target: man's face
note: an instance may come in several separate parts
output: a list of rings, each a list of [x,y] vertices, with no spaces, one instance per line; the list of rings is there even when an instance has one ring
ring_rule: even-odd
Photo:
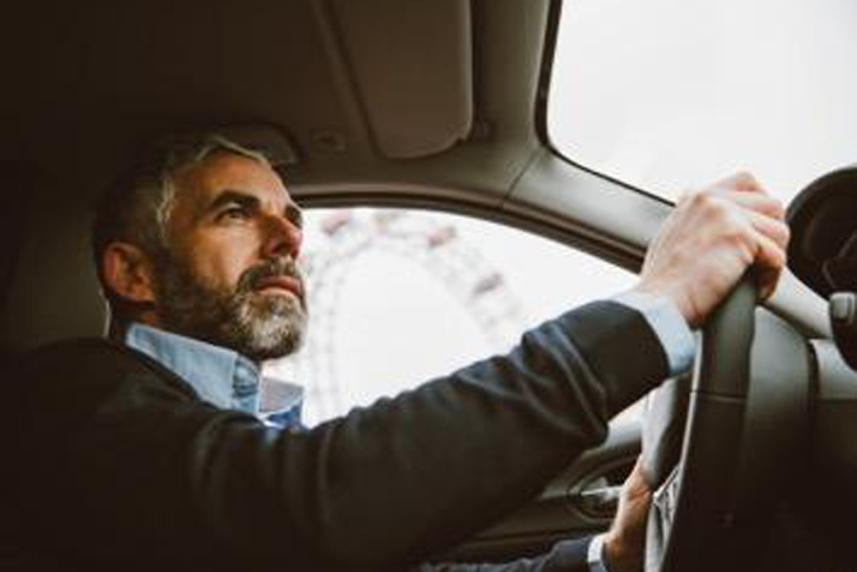
[[[236,154],[218,153],[174,173],[175,199],[167,224],[168,254],[155,261],[155,302],[158,319],[165,329],[232,349],[256,361],[284,356],[297,348],[303,336],[306,320],[305,292],[302,279],[295,265],[302,241],[300,212],[275,172],[260,162]]]

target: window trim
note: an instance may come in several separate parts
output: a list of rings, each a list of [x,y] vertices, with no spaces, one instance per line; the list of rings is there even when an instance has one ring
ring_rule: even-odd
[[[625,189],[639,194],[669,206],[674,206],[676,202],[606,173],[584,165],[562,152],[550,139],[547,119],[551,83],[563,5],[563,0],[550,0],[547,25],[545,33],[534,114],[534,122],[537,138],[552,154],[564,162],[579,169]]]
[[[607,240],[599,241],[590,234],[549,222],[534,216],[528,216],[516,209],[505,209],[500,205],[491,207],[481,204],[446,198],[417,198],[408,194],[398,194],[382,189],[378,193],[366,192],[355,194],[345,194],[333,192],[301,196],[298,188],[293,188],[295,198],[302,208],[382,207],[404,208],[439,211],[467,216],[515,228],[555,242],[593,256],[636,274],[640,271],[645,253],[632,254],[611,244]]]

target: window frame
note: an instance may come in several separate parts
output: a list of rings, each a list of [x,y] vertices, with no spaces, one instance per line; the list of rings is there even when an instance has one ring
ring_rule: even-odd
[[[565,248],[570,248],[638,276],[643,259],[631,255],[626,252],[611,248],[587,236],[533,217],[527,217],[517,212],[468,203],[445,198],[418,199],[410,195],[398,195],[392,192],[364,193],[343,195],[335,192],[326,193],[320,192],[301,197],[299,185],[291,188],[292,196],[302,209],[365,208],[387,208],[410,209],[463,216],[515,229],[553,242]],[[644,396],[608,422],[611,428],[624,428],[637,427],[641,422],[640,412],[646,397]]]
[[[545,33],[542,58],[539,75],[538,86],[534,116],[534,122],[537,138],[555,157],[572,166],[629,191],[634,192],[669,206],[675,206],[675,201],[655,193],[594,168],[588,167],[562,152],[550,139],[548,125],[548,110],[551,82],[563,4],[563,0],[550,0],[547,25]]]

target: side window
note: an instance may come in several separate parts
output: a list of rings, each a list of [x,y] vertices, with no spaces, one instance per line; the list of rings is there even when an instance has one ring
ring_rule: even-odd
[[[310,323],[306,345],[294,355],[268,365],[267,375],[301,384],[305,389],[303,418],[311,426],[383,396],[391,396],[471,362],[511,348],[526,329],[589,300],[611,295],[631,286],[634,275],[591,256],[546,239],[516,229],[463,216],[419,210],[362,208],[308,210],[305,214],[306,247],[302,256],[307,282]]]

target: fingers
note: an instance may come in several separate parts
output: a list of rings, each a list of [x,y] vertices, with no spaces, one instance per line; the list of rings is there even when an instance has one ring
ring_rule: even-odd
[[[646,474],[642,455],[638,455],[636,462],[631,472],[624,483],[627,489],[637,491],[650,491],[652,487],[651,484],[651,480]]]
[[[784,221],[766,216],[754,211],[750,211],[746,213],[752,226],[757,232],[773,241],[778,247],[784,251],[787,247],[790,236],[790,231],[788,226]]]
[[[730,190],[714,190],[713,194],[730,201],[744,208],[767,216],[782,221],[785,217],[785,208],[780,200],[770,195],[763,192],[746,192]]]
[[[790,236],[790,231],[785,221],[785,210],[781,202],[767,193],[749,173],[738,173],[715,184],[710,190],[700,192],[725,202],[725,209],[730,210],[734,209],[733,205],[738,207],[738,211],[733,211],[745,218],[756,232],[757,236],[753,237],[758,247],[757,258],[760,264],[779,270],[785,263],[785,252]]]
[[[754,229],[762,236],[767,237],[782,250],[786,249],[790,235],[790,231],[784,220],[784,210],[779,200],[763,194],[752,194],[732,191],[728,192],[709,191],[705,193],[699,193],[682,200],[689,202],[706,202],[710,217],[718,216],[730,220],[729,224],[737,226],[744,230]],[[698,207],[701,213],[703,207]]]
[[[755,193],[768,194],[766,190],[756,179],[750,172],[740,171],[732,175],[717,181],[705,188],[708,190],[718,189],[736,191],[748,193]],[[691,190],[691,193],[700,191]]]
[[[740,171],[735,174],[728,177],[717,182],[712,186],[716,188],[732,189],[745,192],[766,193],[766,191],[753,175],[745,171]]]
[[[786,255],[785,251],[782,247],[769,237],[754,230],[754,237],[757,248],[755,262],[763,269],[769,269],[780,270],[785,266],[786,260]]]
[[[765,300],[773,294],[780,275],[786,264],[786,254],[784,245],[779,244],[763,233],[755,232],[758,249],[755,260],[755,270],[760,299]]]
[[[707,187],[700,189],[693,189],[682,194],[680,200],[689,195],[704,193],[723,195],[729,195],[731,200],[739,201],[749,207],[769,214],[778,218],[783,218],[785,212],[781,202],[772,196],[755,178],[752,174],[745,172],[739,172],[726,178],[720,180]]]
[[[724,199],[741,206],[747,209],[755,211],[780,220],[784,220],[785,216],[785,208],[780,200],[766,193],[764,190],[756,192],[739,191],[733,188],[726,188],[715,186],[708,189],[698,190],[693,191],[683,194],[678,202],[684,202],[701,195],[706,195]]]
[[[759,295],[759,300],[764,301],[771,297],[775,291],[782,271],[773,269],[760,269],[755,272],[756,282]]]
[[[772,276],[776,278],[786,263],[786,250],[790,236],[789,228],[784,221],[785,209],[779,200],[767,194],[751,175],[743,172],[724,180],[734,188],[743,190],[715,190],[714,194],[738,206],[741,212],[747,219],[754,230],[753,239],[757,247],[755,261],[759,267],[758,272],[766,277],[764,281],[766,286]]]
[[[682,198],[651,244],[642,269],[639,291],[669,297],[692,327],[702,324],[749,267],[753,267],[761,296],[766,297],[772,293],[785,263],[789,231],[784,222],[785,213],[780,201],[769,195],[753,176],[740,172],[704,190],[690,193]]]

